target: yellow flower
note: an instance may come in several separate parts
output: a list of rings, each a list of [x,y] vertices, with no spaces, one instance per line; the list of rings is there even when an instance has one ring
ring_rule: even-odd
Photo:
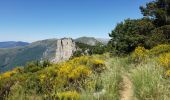
[[[165,75],[169,77],[170,77],[170,70],[167,70]]]
[[[132,54],[131,58],[134,62],[138,62],[145,61],[148,56],[148,54],[149,50],[148,50],[143,47],[139,46],[139,48],[138,46]]]
[[[76,91],[65,91],[67,92],[63,92],[57,93],[57,98],[60,100],[79,100],[80,98],[80,94]]]
[[[6,78],[10,77],[12,73],[11,72],[7,72],[3,74],[4,78]]]
[[[104,69],[105,71],[106,67],[105,64],[103,60],[96,59],[92,59],[91,61],[92,69],[94,72],[101,73]]]
[[[104,61],[103,60],[95,59],[94,62],[94,64],[104,64]]]
[[[39,78],[42,83],[46,77],[46,75],[44,74],[40,74]]]
[[[77,79],[81,77],[86,77],[90,75],[91,73],[91,71],[87,66],[81,65],[72,70],[70,74],[69,73],[68,78],[75,79]]]
[[[170,53],[166,53],[159,56],[161,57],[158,58],[160,65],[168,69],[169,67],[170,69]]]
[[[13,71],[8,71],[2,74],[1,77],[2,78],[8,78],[17,73],[16,70],[11,70]]]
[[[71,65],[65,65],[67,64],[64,65],[60,67],[59,68],[57,71],[59,76],[63,76],[63,77],[68,75],[71,71],[73,68]]]
[[[152,48],[149,52],[149,54],[154,56],[159,55],[163,53],[165,53],[170,52],[170,45],[165,44],[161,44],[161,45],[156,46]]]

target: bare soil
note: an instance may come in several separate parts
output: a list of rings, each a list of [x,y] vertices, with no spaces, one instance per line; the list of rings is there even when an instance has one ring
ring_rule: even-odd
[[[129,75],[125,75],[121,77],[123,78],[121,85],[122,85],[122,90],[120,91],[121,99],[119,100],[135,100],[133,96],[133,85],[131,81],[128,76]]]

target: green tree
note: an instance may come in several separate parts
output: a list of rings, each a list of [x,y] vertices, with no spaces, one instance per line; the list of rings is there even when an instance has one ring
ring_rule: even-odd
[[[125,20],[125,21],[118,24],[117,25],[115,28],[109,35],[111,38],[111,40],[109,42],[110,46],[111,44],[113,48],[114,47],[115,50],[119,53],[128,53],[134,50],[135,48],[136,47],[140,45],[145,46],[146,46],[145,43],[146,40],[148,35],[152,33],[151,32],[155,27],[152,23],[152,21],[148,19],[140,19],[134,20],[129,19]]]
[[[170,24],[170,0],[155,0],[157,1],[153,1],[146,4],[146,6],[141,6],[140,9],[142,13],[144,16],[149,18],[153,20],[154,20],[154,22],[158,27],[161,26],[165,25]]]
[[[161,27],[155,28],[155,29],[151,31],[151,35],[147,37],[149,38],[147,40],[146,43],[147,45],[151,47],[153,47],[159,44],[169,44],[170,42],[170,25],[166,25]]]

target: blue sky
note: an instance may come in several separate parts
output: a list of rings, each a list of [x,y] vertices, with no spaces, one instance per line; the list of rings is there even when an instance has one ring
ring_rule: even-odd
[[[25,41],[30,42],[50,38],[55,38],[70,37],[75,38],[83,36],[88,36],[100,38],[109,38],[108,33],[114,28],[117,23],[122,21],[127,18],[141,18],[142,16],[139,9],[139,5],[143,5],[148,2],[152,0],[0,0],[0,41]]]

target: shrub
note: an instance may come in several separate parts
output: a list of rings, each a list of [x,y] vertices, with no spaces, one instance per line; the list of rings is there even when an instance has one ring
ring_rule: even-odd
[[[16,68],[11,71],[8,71],[0,75],[0,80],[5,78],[9,78],[15,74],[20,72],[22,70],[20,68]]]
[[[170,52],[170,45],[166,44],[160,44],[162,45],[158,45],[154,47],[149,51],[149,55],[154,56],[159,56],[160,54]]]
[[[87,66],[81,65],[79,66],[78,66],[74,69],[70,72],[72,73],[69,73],[68,78],[70,79],[74,79],[72,80],[78,79],[85,78],[91,75],[91,71]]]
[[[167,70],[165,74],[167,77],[170,77],[170,70]]]
[[[39,64],[39,61],[33,61],[35,62],[31,62],[27,63],[25,67],[24,68],[24,72],[32,72],[33,73],[38,71],[42,69],[41,68]]]
[[[49,60],[46,60],[42,61],[36,61],[28,62],[24,68],[24,72],[32,72],[33,73],[38,71],[46,67],[52,66],[51,62]]]
[[[144,61],[145,61],[148,56],[148,50],[143,47],[140,47],[140,46],[136,48],[134,52],[133,52],[131,56],[131,60],[136,63],[138,63]]]
[[[47,76],[44,74],[40,74],[39,78],[41,82],[43,82]]]
[[[147,58],[152,57],[158,56],[164,53],[170,52],[170,45],[166,44],[160,44],[162,45],[158,45],[149,50],[144,48],[145,47],[140,47],[140,46],[136,48],[130,57],[132,61],[137,63],[141,62],[146,61]]]
[[[69,65],[66,64],[62,66],[57,69],[57,77],[61,77],[61,78],[66,80],[67,81],[71,81],[69,80],[73,81],[77,81],[76,80],[80,81],[86,78],[92,74],[92,73],[89,67],[84,65],[79,65],[77,66]]]
[[[158,57],[159,64],[163,67],[165,68],[165,75],[166,77],[170,77],[170,51],[169,53],[165,53],[160,55],[160,57]]]
[[[46,99],[52,99],[71,100],[75,100],[79,99],[79,93],[82,93],[83,90],[90,90],[88,89],[95,90],[96,85],[95,81],[96,77],[94,80],[93,76],[98,76],[99,72],[101,73],[104,69],[106,69],[105,63],[102,57],[96,56],[83,56],[75,58],[74,58],[68,61],[59,63],[57,64],[52,64],[47,61],[48,62],[31,62],[27,64],[24,68],[17,68],[13,70],[0,75],[0,93],[4,90],[7,85],[8,87],[8,83],[11,83],[9,88],[17,86],[12,91],[8,90],[9,94],[3,96],[0,95],[0,100],[2,96],[2,98],[4,98],[4,96],[8,96],[12,99],[12,96],[16,95],[15,98],[19,98],[19,92],[21,92],[21,98],[23,97],[27,97],[29,98],[27,99],[32,99],[28,97],[32,95],[38,98],[40,97],[44,97]],[[19,85],[20,90],[16,91],[16,94],[15,91]]]
[[[92,66],[92,70],[95,72],[99,73],[103,72],[106,68],[105,63],[103,60],[96,59],[92,59],[94,60],[91,60]]]
[[[78,50],[74,52],[72,58],[79,57],[83,55],[82,51],[80,50]]]
[[[166,69],[170,69],[170,53],[167,53],[160,55],[159,60],[160,65],[166,68]]]
[[[65,78],[67,78],[69,73],[72,71],[73,67],[70,65],[66,65],[66,64],[62,66],[57,69],[57,72],[58,76]]]
[[[68,91],[64,92],[61,92],[57,93],[57,94],[56,96],[57,100],[79,100],[80,98],[80,94],[75,91]]]

